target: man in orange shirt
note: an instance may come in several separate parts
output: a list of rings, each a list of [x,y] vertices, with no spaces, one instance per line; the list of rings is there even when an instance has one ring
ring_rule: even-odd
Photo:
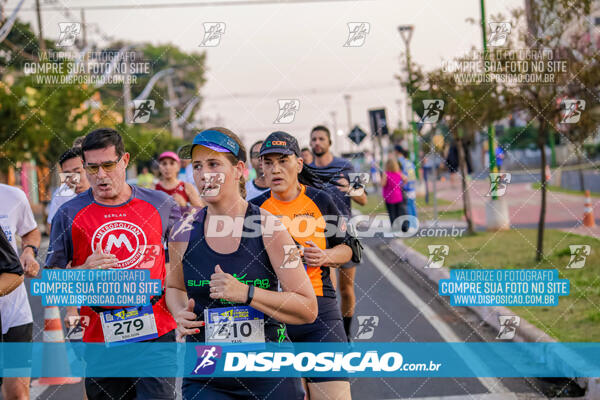
[[[297,140],[292,136],[284,132],[273,132],[263,143],[260,152],[264,176],[271,189],[250,201],[280,217],[293,238],[302,248],[303,262],[316,294],[319,310],[315,323],[300,325],[287,325],[288,334],[292,342],[346,342],[347,338],[343,326],[342,318],[330,276],[330,267],[336,267],[349,261],[352,256],[352,249],[345,243],[349,238],[345,230],[341,236],[325,231],[327,222],[331,222],[329,216],[333,216],[336,220],[340,213],[331,197],[324,191],[312,186],[320,186],[321,182],[303,162]],[[350,399],[350,386],[347,378],[336,377],[334,378],[307,378],[307,387],[310,399]],[[285,252],[292,256],[298,252],[294,249]],[[345,228],[345,222],[341,226]]]

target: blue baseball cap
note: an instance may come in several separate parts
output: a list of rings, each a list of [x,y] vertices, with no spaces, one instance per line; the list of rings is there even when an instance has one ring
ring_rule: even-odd
[[[213,129],[209,129],[201,132],[196,135],[193,140],[192,143],[181,147],[178,152],[180,158],[185,159],[191,159],[192,151],[195,146],[199,145],[221,153],[232,153],[237,159],[246,162],[246,156],[245,152],[241,151],[240,147],[236,141],[222,132]]]

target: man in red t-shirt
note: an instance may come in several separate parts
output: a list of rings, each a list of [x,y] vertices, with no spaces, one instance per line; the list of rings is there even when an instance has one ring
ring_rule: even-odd
[[[171,227],[179,215],[178,208],[172,198],[165,193],[128,185],[125,178],[130,155],[125,150],[121,136],[113,129],[99,129],[87,134],[82,145],[84,165],[91,188],[60,207],[53,221],[46,266],[50,268],[71,268],[106,269],[149,269],[151,279],[160,279],[164,288],[166,274],[164,245]],[[81,307],[81,315],[89,317],[89,324],[84,333],[83,342],[110,342],[111,346],[121,342],[144,341],[169,342],[174,341],[176,324],[165,303],[163,294],[151,297],[151,305],[134,307]],[[85,385],[89,400],[110,398],[129,399],[174,399],[175,378],[86,378]],[[115,315],[126,315],[142,320],[136,326],[144,327],[133,335],[114,328]],[[175,363],[175,354],[158,354],[152,355],[160,365]],[[135,312],[118,314],[121,310],[133,308]],[[115,367],[119,368],[120,359],[114,359]]]

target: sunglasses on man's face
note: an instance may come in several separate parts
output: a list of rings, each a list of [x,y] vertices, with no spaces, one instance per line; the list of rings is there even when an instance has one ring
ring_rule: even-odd
[[[99,171],[100,167],[106,172],[112,172],[116,167],[120,160],[121,160],[122,156],[118,156],[120,157],[115,161],[109,161],[98,164],[94,164],[86,163],[84,166],[85,170],[89,173],[93,175],[97,174]]]

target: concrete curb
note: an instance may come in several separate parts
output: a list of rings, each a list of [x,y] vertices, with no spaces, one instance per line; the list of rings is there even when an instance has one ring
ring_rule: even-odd
[[[401,239],[392,239],[389,245],[396,254],[424,274],[436,287],[441,279],[450,279],[449,271],[446,267],[438,268],[424,268],[428,263],[428,258],[415,250],[405,245]],[[557,342],[557,340],[547,334],[522,317],[513,341],[516,342]],[[483,306],[477,307],[469,306],[468,308],[481,318],[485,322],[491,326],[497,326],[499,321],[498,315],[515,315],[515,312],[503,306]],[[582,388],[586,388],[586,394],[585,399],[600,399],[600,378],[577,378],[577,382]],[[537,359],[544,355],[536,354],[531,355]]]

